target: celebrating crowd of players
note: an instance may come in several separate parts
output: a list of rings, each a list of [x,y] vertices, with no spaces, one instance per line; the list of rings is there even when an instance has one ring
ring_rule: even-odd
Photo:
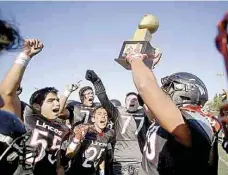
[[[29,104],[22,102],[19,97],[22,90],[21,83],[25,70],[28,65],[44,47],[38,39],[23,39],[23,45],[20,45],[21,40],[17,31],[4,21],[0,21],[1,30],[0,37],[0,50],[8,50],[22,46],[22,51],[0,84],[0,173],[4,175],[46,174],[51,175],[76,175],[80,174],[87,175],[145,175],[149,174],[158,175],[208,174],[217,175],[218,159],[217,145],[219,132],[222,128],[226,136],[223,139],[223,148],[228,152],[227,124],[221,123],[217,117],[203,111],[202,108],[208,100],[208,93],[205,84],[195,75],[185,72],[178,72],[161,79],[162,88],[158,84],[152,68],[159,62],[162,55],[157,48],[151,57],[145,54],[132,54],[126,56],[126,61],[130,64],[134,83],[138,92],[131,92],[126,95],[124,106],[117,100],[110,100],[100,77],[92,70],[86,70],[85,79],[91,82],[93,86],[80,87],[80,83],[74,83],[68,86],[62,95],[58,98],[58,90],[53,87],[45,87],[34,92],[29,99]],[[79,90],[80,102],[67,100],[72,92]],[[143,59],[153,59],[153,64],[150,69],[144,64]],[[222,117],[227,116],[227,109],[222,109],[221,113]],[[99,98],[99,103],[94,102],[95,95]]]

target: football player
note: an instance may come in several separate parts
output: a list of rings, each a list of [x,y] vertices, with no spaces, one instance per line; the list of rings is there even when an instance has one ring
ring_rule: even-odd
[[[30,103],[31,107],[27,105],[23,115],[24,119],[24,122],[28,132],[32,131],[32,133],[27,142],[27,145],[34,147],[38,147],[38,155],[36,156],[34,174],[39,174],[43,173],[40,167],[46,168],[47,172],[51,174],[56,174],[56,164],[57,150],[59,150],[61,142],[65,136],[69,131],[69,129],[55,122],[58,112],[59,108],[59,104],[57,95],[57,91],[53,88],[45,88],[35,92],[30,99]],[[31,39],[33,40],[25,40],[23,50],[16,59],[15,63],[10,70],[0,85],[0,94],[4,102],[2,109],[13,113],[21,117],[21,103],[19,99],[17,94],[17,90],[20,84],[25,70],[28,64],[32,57],[39,53],[43,49],[43,44],[38,40]],[[35,161],[32,159],[25,160],[29,164]]]
[[[67,153],[70,157],[75,156],[74,161],[68,173],[66,174],[74,175],[79,173],[85,175],[96,175],[98,170],[100,175],[104,175],[105,156],[105,152],[110,148],[110,144],[114,137],[114,131],[106,127],[108,120],[108,116],[107,112],[103,107],[99,106],[94,111],[92,116],[92,120],[93,124],[82,124],[75,126],[73,130],[74,136],[72,141],[67,150]]]
[[[34,163],[34,159],[36,155],[36,148],[34,148],[30,147],[25,144],[29,136],[29,133],[26,133],[26,130],[24,126],[17,116],[16,116],[11,113],[4,111],[0,111],[0,121],[1,119],[0,126],[0,170],[1,174],[8,175],[13,175],[11,174],[18,175],[23,174],[21,171],[22,169],[26,171],[32,171],[33,169]],[[31,160],[33,160],[31,163],[27,164],[26,162],[27,157]],[[29,154],[30,158],[25,156]]]
[[[34,175],[42,174],[45,168],[45,173],[55,175],[60,167],[57,163],[61,156],[59,151],[61,147],[61,143],[67,142],[70,134],[70,129],[65,125],[59,123],[57,119],[59,112],[60,105],[59,104],[59,99],[57,95],[57,90],[52,87],[46,87],[38,90],[33,93],[30,99],[30,104],[32,112],[29,112],[29,109],[27,109],[28,115],[24,114],[24,121],[27,131],[31,131],[32,133],[27,142],[27,145],[31,146],[38,147],[38,154],[36,157],[35,162]],[[29,115],[32,113],[34,115]]]
[[[64,111],[63,114],[65,118],[65,119],[69,119],[71,126],[74,126],[83,123],[85,124],[91,122],[91,114],[94,109],[95,109],[96,105],[94,102],[94,95],[92,87],[88,86],[84,86],[86,87],[82,87],[79,91],[79,95],[81,102],[82,103],[75,103],[74,101],[70,103],[67,104],[66,109],[62,110]]]
[[[156,49],[155,53],[149,56],[145,54],[132,54],[127,56],[126,59],[131,66],[134,83],[140,95],[147,106],[156,122],[153,123],[148,130],[147,135],[147,142],[144,147],[143,160],[139,175],[154,174],[170,175],[189,174],[211,174],[209,160],[213,135],[213,131],[209,122],[199,112],[178,108],[178,106],[186,107],[186,105],[192,105],[196,107],[201,107],[208,99],[207,91],[205,85],[198,77],[188,73],[177,73],[167,77],[162,82],[162,89],[158,86],[153,70],[148,68],[142,60],[149,59],[153,60],[153,68],[159,61],[162,53]]]

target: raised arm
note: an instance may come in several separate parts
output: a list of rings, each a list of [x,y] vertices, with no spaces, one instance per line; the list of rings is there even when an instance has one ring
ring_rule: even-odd
[[[70,142],[66,150],[66,156],[69,158],[73,158],[75,154],[76,155],[80,148],[85,136],[88,131],[91,126],[92,128],[92,125],[88,125],[80,124],[81,125],[77,125],[74,129],[73,127],[73,134]]]
[[[21,108],[20,101],[17,94],[17,90],[20,85],[25,70],[28,64],[32,57],[39,53],[42,49],[43,48],[43,44],[38,40],[33,39],[29,39],[24,41],[23,51],[20,53],[15,62],[3,80],[0,85],[0,95],[3,101],[3,106],[1,106],[1,109],[15,114],[20,117],[21,117]]]
[[[67,85],[65,88],[63,95],[60,96],[60,104],[59,117],[63,119],[68,119],[70,114],[68,110],[67,108],[66,110],[66,103],[68,99],[72,92],[76,91],[80,86],[80,80],[78,83],[74,84]]]
[[[95,94],[96,94],[101,104],[108,113],[108,115],[113,122],[115,122],[119,115],[119,112],[117,108],[112,104],[107,95],[106,92],[105,88],[101,80],[93,70],[87,70],[86,72],[86,76],[85,78],[90,81],[94,86],[95,90]]]
[[[190,130],[188,126],[185,122],[180,111],[173,102],[170,97],[165,94],[159,86],[156,80],[154,73],[144,64],[143,59],[150,59],[147,55],[143,54],[136,54],[127,56],[127,60],[131,66],[133,78],[135,85],[139,93],[143,100],[150,110],[155,116],[156,119],[165,130],[175,136],[178,141],[183,144],[187,146],[191,146],[191,137]]]

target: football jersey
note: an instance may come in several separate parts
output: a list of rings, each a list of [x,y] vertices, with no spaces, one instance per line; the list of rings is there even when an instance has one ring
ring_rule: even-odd
[[[72,126],[76,126],[76,125],[80,124],[84,123],[82,124],[90,123],[91,121],[92,112],[95,108],[95,105],[90,107],[80,103],[81,104],[78,104],[72,105],[70,102],[67,106],[68,111],[69,109],[70,115],[69,119]]]
[[[101,92],[103,93],[98,93],[97,96],[101,104],[106,110],[108,114],[108,118],[114,123],[114,128],[116,137],[115,138],[116,141],[114,149],[114,162],[133,162],[137,163],[142,161],[142,151],[145,141],[146,133],[150,123],[145,114],[143,109],[141,109],[133,113],[129,113],[126,108],[122,107],[118,107],[118,108],[113,105],[108,98],[106,92]]]
[[[10,148],[9,144],[12,143],[13,140],[21,136],[26,133],[25,127],[24,126],[21,121],[17,116],[12,113],[2,110],[0,110],[0,156],[2,156],[5,150],[9,149],[5,155],[1,158],[0,163],[0,174],[8,175],[12,175],[16,170],[18,166],[18,157],[14,157],[15,153],[17,150],[12,147]]]
[[[59,123],[54,120],[49,120],[42,116],[33,114],[33,115],[28,116],[24,116],[24,121],[28,132],[32,132],[30,137],[28,141],[27,140],[27,145],[35,147],[37,147],[38,151],[37,155],[35,159],[35,164],[34,175],[38,174],[42,174],[45,171],[46,174],[56,174],[56,159],[57,153],[60,149],[62,142],[63,142],[69,138],[70,131],[68,127]],[[32,163],[33,159],[29,159],[27,163]]]
[[[157,175],[188,175],[197,174],[195,175],[208,174],[209,172],[209,167],[208,163],[211,146],[213,135],[213,131],[208,120],[199,113],[187,111],[182,111],[183,116],[191,131],[192,141],[192,147],[187,147],[178,142],[175,137],[170,134],[156,123],[152,124],[148,130],[147,135],[147,140],[144,148],[142,165],[140,169],[139,175],[146,175],[150,174]]]
[[[98,167],[99,163],[101,163],[105,158],[105,152],[110,149],[112,149],[110,144],[113,140],[114,136],[114,131],[107,128],[102,135],[98,133],[93,129],[89,129],[85,136],[80,148],[78,152],[77,152],[70,170],[67,174],[76,174],[79,172],[82,174],[91,174],[95,173]]]
[[[142,153],[141,151],[143,147],[145,142],[145,138],[148,126],[148,120],[145,115],[143,109],[141,109],[133,113],[131,113],[127,112],[126,108],[122,107],[118,108],[119,115],[117,119],[116,120],[115,125],[116,141],[114,149],[114,161],[120,162],[124,162],[128,161],[133,162],[141,162],[142,158]]]

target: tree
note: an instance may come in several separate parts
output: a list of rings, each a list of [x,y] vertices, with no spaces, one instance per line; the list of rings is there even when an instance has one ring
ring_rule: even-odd
[[[208,101],[204,106],[203,109],[208,112],[212,113],[214,116],[218,116],[219,112],[219,109],[222,103],[223,103],[224,97],[225,99],[226,97],[226,93],[224,90],[224,93],[220,94],[216,94],[213,99],[213,100]],[[225,97],[224,96],[225,94]]]

